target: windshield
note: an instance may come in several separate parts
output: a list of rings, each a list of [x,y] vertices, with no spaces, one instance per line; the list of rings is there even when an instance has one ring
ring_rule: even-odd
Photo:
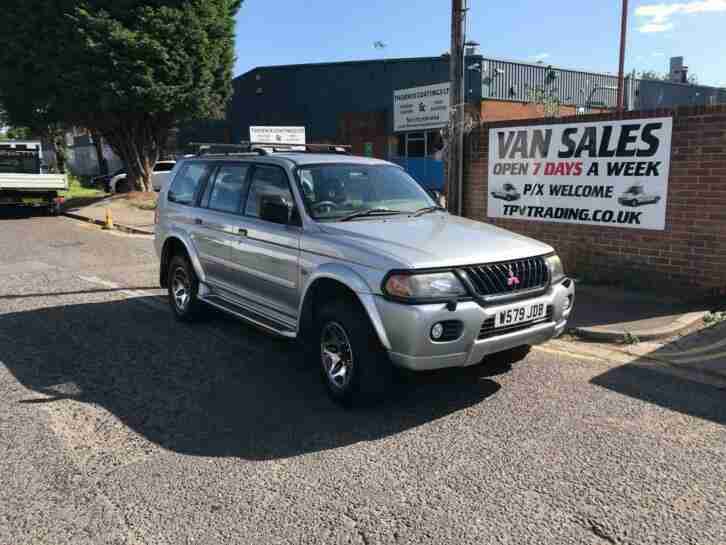
[[[368,210],[384,213],[410,213],[436,204],[419,184],[404,171],[398,167],[386,165],[374,165],[337,164],[309,166],[298,169],[298,177],[307,210],[314,219],[323,220],[333,220]]]

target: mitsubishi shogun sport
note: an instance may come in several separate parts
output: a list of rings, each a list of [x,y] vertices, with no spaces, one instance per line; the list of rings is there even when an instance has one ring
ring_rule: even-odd
[[[390,387],[395,365],[415,371],[477,365],[489,354],[506,352],[512,360],[521,359],[530,347],[563,333],[574,302],[574,283],[566,277],[560,260],[551,246],[494,226],[448,214],[405,170],[389,162],[341,153],[341,148],[308,146],[296,151],[257,150],[251,153],[210,154],[179,160],[161,192],[158,205],[155,244],[160,260],[160,284],[167,289],[171,309],[180,320],[191,321],[208,304],[277,335],[300,339],[320,372],[330,396],[344,405],[379,398]]]

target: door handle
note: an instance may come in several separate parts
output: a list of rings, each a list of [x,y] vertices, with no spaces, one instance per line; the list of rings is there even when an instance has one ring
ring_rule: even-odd
[[[239,236],[246,237],[248,233],[247,230],[248,229],[240,228],[236,231]]]
[[[195,224],[198,225],[202,225],[204,223],[202,219],[200,218],[195,218],[194,221]]]

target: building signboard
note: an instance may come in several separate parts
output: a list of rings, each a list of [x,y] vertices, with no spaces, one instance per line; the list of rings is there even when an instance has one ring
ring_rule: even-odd
[[[394,113],[394,132],[417,131],[445,127],[449,122],[449,100],[450,83],[443,83],[394,91],[393,103]]]
[[[306,144],[306,130],[304,126],[250,126],[250,143],[268,143],[302,145]]]
[[[656,230],[664,230],[671,154],[672,117],[615,121],[585,122],[549,125],[494,128],[489,130],[488,181],[488,217],[550,222],[585,224]]]

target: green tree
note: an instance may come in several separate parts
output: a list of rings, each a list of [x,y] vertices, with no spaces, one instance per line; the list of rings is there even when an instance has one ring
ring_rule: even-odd
[[[151,190],[151,172],[164,146],[168,132],[176,123],[199,118],[222,116],[231,93],[231,81],[234,58],[234,18],[243,0],[55,0],[4,0],[0,22],[0,34],[9,46],[0,48],[0,99],[14,124],[51,126],[58,124],[81,126],[101,135],[127,165],[130,182],[143,190]]]
[[[545,70],[542,83],[538,85],[526,87],[527,97],[529,102],[542,106],[543,114],[545,118],[559,117],[561,103],[559,89],[556,85],[558,76],[555,70],[549,65]]]
[[[641,79],[647,80],[666,81],[670,81],[670,74],[663,74],[659,73],[654,70],[646,70],[639,73],[638,76]],[[698,85],[698,78],[696,74],[689,74],[687,77],[687,83],[694,85]]]
[[[7,139],[12,140],[28,140],[32,139],[33,135],[31,130],[27,127],[11,127],[7,130],[6,135]]]

